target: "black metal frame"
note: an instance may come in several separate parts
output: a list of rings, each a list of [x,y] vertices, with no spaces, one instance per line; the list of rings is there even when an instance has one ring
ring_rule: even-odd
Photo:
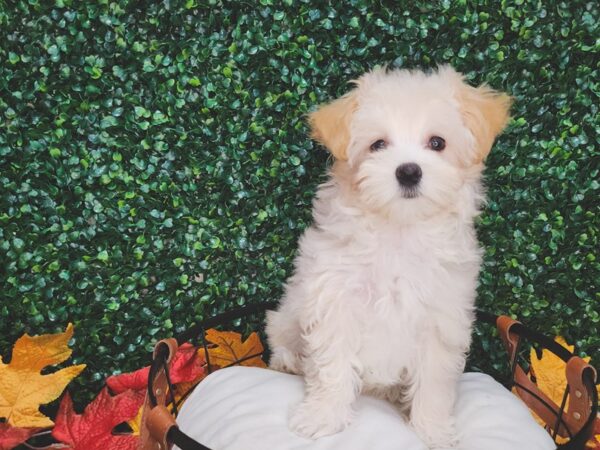
[[[509,363],[512,370],[512,378],[507,385],[509,389],[514,386],[525,390],[532,395],[548,408],[556,417],[556,422],[552,429],[557,430],[562,426],[570,436],[570,440],[566,443],[557,445],[557,450],[584,450],[588,441],[592,436],[598,411],[598,395],[595,384],[595,375],[592,370],[583,371],[583,381],[592,401],[591,413],[587,421],[582,428],[573,434],[563,419],[564,411],[568,394],[568,385],[558,412],[557,412],[534,392],[515,382],[514,371],[517,365],[515,360],[517,353],[515,351],[515,358]],[[205,330],[234,320],[248,317],[276,307],[277,303],[269,302],[234,309],[205,320],[193,326],[176,338],[178,345],[200,338],[201,346],[205,349],[207,368],[210,374],[210,364],[207,344],[205,338]],[[157,403],[153,388],[154,380],[161,367],[165,369],[173,408],[173,412],[176,416],[178,403],[174,400],[173,387],[169,378],[167,361],[169,350],[166,344],[162,344],[156,350],[156,354],[152,361],[149,372],[147,393],[151,407],[155,407]],[[539,344],[553,353],[566,363],[574,355],[555,341],[519,323],[512,326],[511,331],[518,335],[520,344],[522,339]],[[173,443],[183,450],[211,450],[188,436],[174,426],[169,432],[167,437],[169,442]],[[477,310],[477,321],[495,326],[498,316]],[[244,360],[254,358],[264,353],[247,356]],[[181,402],[192,390],[182,396]],[[557,434],[555,430],[553,436],[556,443]],[[239,360],[232,364],[233,365],[243,361]]]

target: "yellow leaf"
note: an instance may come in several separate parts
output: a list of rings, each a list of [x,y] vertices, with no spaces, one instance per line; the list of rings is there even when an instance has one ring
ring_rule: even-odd
[[[85,368],[85,364],[64,368],[50,374],[42,375],[39,371],[48,366],[58,364],[68,359],[73,351],[67,345],[73,334],[73,327],[70,323],[64,333],[51,334],[32,337],[26,334],[16,341],[14,346],[10,364],[5,364],[0,356],[0,417],[6,418],[8,424],[17,427],[48,427],[53,425],[52,421],[38,410],[39,406],[55,400],[63,391],[67,384]]]
[[[206,331],[206,340],[215,345],[208,348],[208,354],[211,365],[216,365],[220,367],[225,367],[236,364],[241,360],[240,365],[247,366],[266,367],[260,356],[263,351],[263,347],[259,337],[256,332],[251,333],[246,340],[242,342],[242,335],[235,332],[221,332],[214,329],[210,329]],[[259,355],[254,357],[251,355]],[[201,353],[204,350],[200,349]]]

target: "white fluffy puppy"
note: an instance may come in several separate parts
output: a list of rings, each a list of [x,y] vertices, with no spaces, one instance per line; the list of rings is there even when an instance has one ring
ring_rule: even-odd
[[[339,431],[351,420],[353,403],[360,392],[384,397],[398,404],[422,439],[432,447],[453,445],[456,439],[452,415],[457,379],[463,370],[469,346],[481,253],[472,224],[483,198],[481,182],[483,163],[497,134],[504,128],[509,118],[510,98],[485,86],[476,88],[465,84],[462,76],[446,65],[431,73],[403,70],[375,70],[358,78],[352,91],[309,115],[313,137],[327,147],[335,159],[328,181],[319,187],[314,204],[314,222],[301,237],[293,275],[288,281],[279,309],[268,314],[267,333],[272,353],[271,368],[304,375],[307,389],[304,401],[291,412],[290,427],[299,434],[313,439]]]

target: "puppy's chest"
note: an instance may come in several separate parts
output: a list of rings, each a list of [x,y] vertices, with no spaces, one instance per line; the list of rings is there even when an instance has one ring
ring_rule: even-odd
[[[469,301],[462,293],[466,280],[474,279],[475,265],[466,268],[457,261],[457,245],[444,241],[440,242],[432,238],[410,235],[379,236],[371,243],[370,252],[363,253],[362,267],[358,270],[362,274],[363,294],[358,298],[362,327],[360,358],[364,368],[363,379],[367,385],[388,385],[396,383],[407,369],[414,366],[413,361],[422,345],[433,309],[455,308],[464,301]],[[474,258],[465,255],[465,260]]]
[[[420,297],[413,300],[425,300],[426,293],[439,284],[443,284],[450,274],[460,268],[458,262],[460,258],[459,254],[466,251],[458,248],[455,243],[425,234],[413,233],[367,233],[363,236],[355,236],[356,255],[362,255],[355,260],[358,264],[356,269],[361,275],[372,301],[377,301],[382,297],[392,297],[396,300],[402,300],[402,296]],[[470,259],[465,256],[463,260]]]

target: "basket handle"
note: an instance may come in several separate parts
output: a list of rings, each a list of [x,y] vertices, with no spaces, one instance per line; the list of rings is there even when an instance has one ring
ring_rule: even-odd
[[[560,407],[544,393],[537,386],[521,367],[516,362],[517,353],[520,341],[520,334],[516,331],[522,327],[521,323],[507,316],[498,316],[496,323],[500,335],[510,356],[511,369],[513,370],[513,383],[518,395],[526,404],[532,410],[548,425],[556,431],[561,437],[571,437],[584,428],[590,418],[592,411],[590,405],[593,399],[590,395],[589,389],[584,380],[584,373],[590,371],[593,380],[596,380],[596,370],[579,357],[573,356],[568,359],[566,366],[567,387],[569,395],[568,407],[565,412],[564,404]]]
[[[597,375],[595,368],[587,363],[580,357],[574,356],[567,362],[566,373],[569,390],[569,401],[567,423],[570,419],[581,428],[588,420],[591,414],[590,403],[594,401],[587,387],[584,383],[584,374],[587,370],[591,372],[592,380],[596,381]]]
[[[159,341],[154,348],[152,365],[148,380],[149,384],[143,408],[138,450],[169,450],[172,446],[167,437],[170,431],[177,426],[175,419],[167,407],[167,391],[173,396],[168,378],[168,366],[179,348],[176,339],[170,338]]]

